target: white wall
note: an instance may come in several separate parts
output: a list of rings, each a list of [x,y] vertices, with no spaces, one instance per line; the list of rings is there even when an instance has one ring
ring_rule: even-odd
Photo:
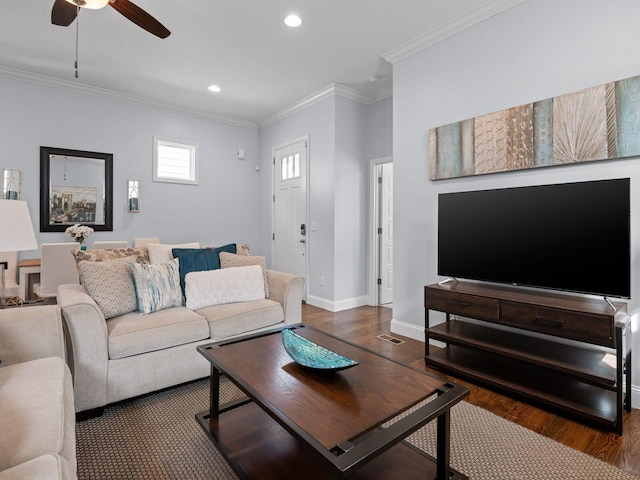
[[[199,240],[203,244],[248,243],[255,253],[261,253],[258,224],[259,206],[259,175],[255,169],[258,159],[258,130],[224,124],[199,118],[56,88],[0,78],[0,168],[13,168],[22,170],[22,199],[28,202],[38,242],[71,241],[64,233],[39,233],[39,146],[45,146],[110,153],[114,154],[114,232],[94,232],[88,243],[102,239],[125,239],[131,241],[136,237],[158,236],[164,244]],[[191,186],[152,182],[153,135],[199,143],[200,186]],[[140,213],[131,214],[126,211],[127,179],[139,179],[141,183]],[[246,149],[246,160],[236,159],[236,148]],[[25,252],[24,257],[38,256],[38,251]]]
[[[336,140],[335,163],[335,252],[334,256],[335,270],[335,290],[332,298],[336,301],[336,309],[341,310],[366,304],[367,286],[366,280],[367,264],[367,247],[368,177],[368,163],[366,157],[367,123],[366,118],[367,106],[342,97],[336,97]]]
[[[309,135],[309,150],[308,167],[310,182],[308,186],[309,202],[309,225],[313,222],[317,225],[317,230],[308,229],[309,273],[307,280],[307,288],[310,295],[322,298],[330,298],[334,289],[334,220],[335,120],[335,97],[329,97],[260,130],[259,152],[261,176],[260,181],[260,234],[263,250],[268,250],[270,260],[273,210],[272,198],[273,192],[273,167],[272,162],[273,148],[282,144]],[[325,277],[325,286],[321,288],[319,280],[320,276]]]
[[[317,230],[309,229],[309,271],[307,281],[310,303],[332,310],[341,310],[366,303],[367,287],[367,266],[368,198],[369,192],[368,177],[369,159],[391,156],[392,144],[391,124],[392,100],[387,98],[369,105],[365,105],[338,95],[333,95],[294,114],[262,128],[260,132],[260,172],[270,172],[260,177],[260,237],[270,244],[271,231],[273,183],[272,174],[272,148],[308,134],[310,143],[309,170],[310,183],[309,188],[309,224],[314,223]],[[326,285],[320,286],[320,277],[324,277]],[[263,249],[271,248],[264,244]]]
[[[423,286],[440,280],[436,272],[437,236],[437,195],[443,192],[623,177],[631,177],[632,298],[628,306],[637,330],[640,302],[640,210],[634,207],[640,203],[640,160],[635,158],[436,181],[428,181],[428,132],[430,128],[534,101],[540,100],[640,74],[640,57],[637,53],[640,37],[637,21],[640,17],[640,3],[635,0],[604,2],[597,0],[529,0],[509,10],[394,64],[393,150],[395,183],[394,200],[394,331],[423,338]],[[640,360],[635,355],[633,385],[640,385]],[[640,346],[640,335],[636,334],[634,344],[636,351]]]
[[[393,118],[392,114],[393,104],[393,98],[390,96],[371,104],[367,105],[366,122],[366,159],[370,160],[392,156],[393,134]]]

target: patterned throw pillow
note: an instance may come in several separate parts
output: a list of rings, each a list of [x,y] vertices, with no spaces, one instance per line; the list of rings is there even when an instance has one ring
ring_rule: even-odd
[[[131,256],[96,262],[88,261],[79,261],[78,266],[79,271],[84,279],[85,285],[90,296],[95,300],[106,319],[132,312],[137,309],[137,301],[129,264],[136,261],[136,256]]]
[[[149,257],[147,247],[141,247],[137,248],[128,248],[106,249],[90,249],[83,251],[77,250],[72,251],[77,263],[82,261],[99,262],[118,258],[134,256],[135,257],[134,261],[137,263],[149,263]]]
[[[138,306],[141,314],[145,314],[171,307],[181,306],[183,302],[182,290],[180,286],[179,267],[179,263],[178,259],[174,259],[162,264],[153,264],[149,265],[132,263],[130,265],[133,275],[136,291]]]
[[[92,262],[101,262],[114,259],[126,257],[134,257],[133,262],[147,264],[149,263],[149,257],[147,248],[143,247],[138,248],[99,249],[90,249],[85,251],[79,250],[73,250],[72,253],[78,266],[81,261]],[[86,287],[82,272],[79,269],[80,277],[80,284]]]
[[[161,264],[169,261],[174,257],[172,253],[172,248],[200,248],[199,242],[192,242],[194,243],[174,244],[150,244],[146,246],[151,264]]]
[[[263,256],[253,256],[241,254],[234,254],[226,252],[221,252],[219,255],[221,268],[239,267],[244,266],[257,265],[261,266],[264,280],[264,285],[265,297],[269,299],[269,288],[266,265],[266,258]]]

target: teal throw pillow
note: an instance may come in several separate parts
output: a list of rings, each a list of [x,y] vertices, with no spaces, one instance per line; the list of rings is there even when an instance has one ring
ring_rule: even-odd
[[[203,248],[199,249],[193,248],[176,248],[172,250],[173,256],[179,259],[179,265],[180,283],[183,295],[185,294],[185,277],[188,273],[196,271],[204,271],[221,269],[219,256],[220,252],[236,253],[236,244],[234,243],[214,248]]]
[[[183,305],[183,294],[180,286],[179,265],[178,259],[174,259],[168,262],[160,264],[145,264],[131,263],[130,265],[134,281],[139,311],[143,314],[147,314],[170,307],[179,306]]]

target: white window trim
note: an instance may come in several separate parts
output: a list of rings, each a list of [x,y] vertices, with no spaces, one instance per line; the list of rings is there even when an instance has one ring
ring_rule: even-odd
[[[197,156],[198,144],[172,139],[162,137],[154,136],[153,157],[153,181],[158,182],[173,183],[193,185],[199,185],[199,180],[198,155]],[[190,151],[189,179],[179,178],[174,178],[166,176],[158,176],[158,163],[159,145],[163,145],[180,148],[187,149]]]

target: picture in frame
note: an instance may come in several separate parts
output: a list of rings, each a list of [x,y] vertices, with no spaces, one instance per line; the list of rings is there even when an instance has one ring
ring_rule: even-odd
[[[434,180],[602,160],[632,157],[640,155],[640,75],[560,96],[515,107],[430,129],[429,134],[429,178]]]

